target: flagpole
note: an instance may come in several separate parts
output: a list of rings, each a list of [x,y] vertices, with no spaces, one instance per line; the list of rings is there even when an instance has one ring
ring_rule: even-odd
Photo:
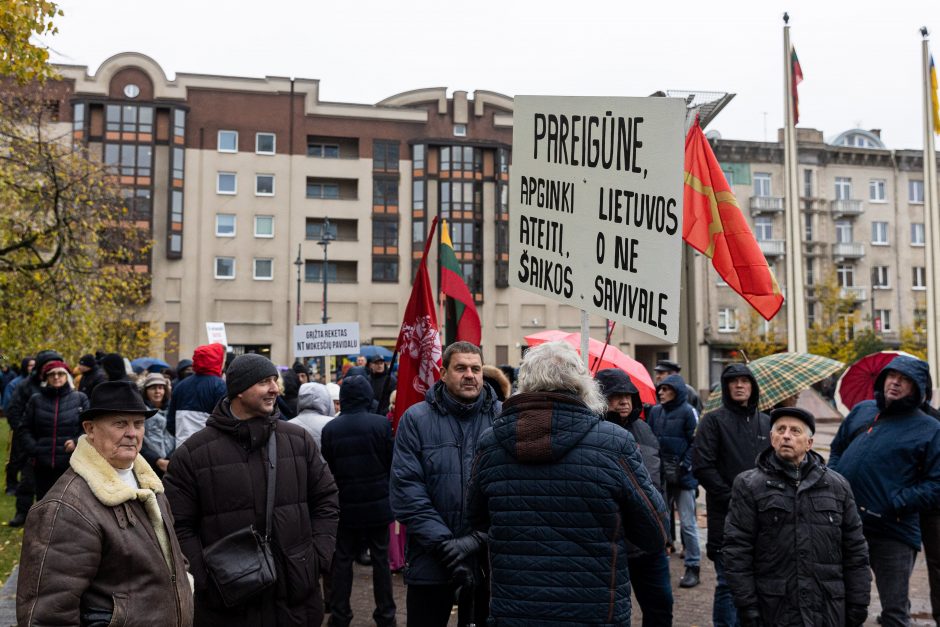
[[[924,218],[926,235],[925,258],[927,289],[927,349],[929,369],[935,378],[940,372],[940,335],[938,331],[937,315],[940,310],[940,287],[935,263],[940,257],[940,227],[937,210],[937,173],[933,118],[932,90],[930,68],[929,38],[927,30],[924,26],[921,30],[922,38],[922,57],[924,88],[923,124],[924,140],[923,170],[924,174]]]
[[[789,16],[784,13],[784,41],[785,115],[784,138],[785,219],[787,334],[789,352],[807,352],[806,318],[803,267],[802,234],[799,205],[799,181],[798,162],[793,94],[793,67],[788,20]]]

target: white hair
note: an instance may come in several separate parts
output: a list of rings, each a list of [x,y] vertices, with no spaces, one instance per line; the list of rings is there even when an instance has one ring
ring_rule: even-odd
[[[571,345],[565,342],[548,342],[534,347],[527,352],[520,366],[518,389],[519,393],[534,392],[563,391],[572,393],[583,402],[595,413],[602,415],[607,411],[608,404],[597,382],[589,373],[580,356]]]

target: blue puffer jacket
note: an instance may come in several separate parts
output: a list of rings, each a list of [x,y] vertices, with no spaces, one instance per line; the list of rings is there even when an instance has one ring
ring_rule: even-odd
[[[406,584],[427,585],[449,583],[450,575],[439,563],[433,551],[441,541],[465,535],[471,531],[465,505],[465,490],[478,440],[483,431],[490,427],[501,410],[501,405],[491,387],[485,383],[479,399],[472,405],[462,405],[447,392],[440,380],[427,393],[424,401],[409,408],[402,417],[396,434],[390,486],[391,506],[396,519],[408,527],[406,554],[408,565],[405,574]]]
[[[866,533],[890,537],[919,550],[921,541],[918,511],[936,508],[940,503],[940,422],[923,412],[919,407],[925,400],[929,386],[929,369],[925,362],[912,357],[898,356],[880,373],[875,383],[875,400],[864,401],[855,406],[843,422],[832,442],[829,466],[844,476],[851,484]],[[912,396],[885,405],[884,384],[889,370],[900,372],[914,381],[915,389]]]
[[[659,440],[661,457],[664,461],[669,457],[676,458],[679,462],[681,470],[680,480],[678,486],[683,489],[696,489],[697,482],[692,474],[692,445],[694,440],[696,425],[696,418],[693,408],[688,402],[688,388],[681,375],[673,374],[668,376],[656,386],[657,393],[662,386],[670,386],[677,394],[669,403],[655,405],[650,411],[648,423]]]
[[[502,414],[481,439],[468,492],[473,527],[489,532],[491,571],[491,617],[497,625],[630,625],[630,578],[626,558],[627,540],[645,552],[662,552],[668,538],[665,528],[666,510],[662,497],[652,484],[632,435],[616,425],[602,420],[578,399],[562,392],[521,393],[507,400]]]

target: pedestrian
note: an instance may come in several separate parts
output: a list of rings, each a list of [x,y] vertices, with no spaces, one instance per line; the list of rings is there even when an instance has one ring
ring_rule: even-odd
[[[15,495],[22,466],[26,461],[24,456],[18,454],[18,446],[11,434],[8,450],[8,458],[5,467],[5,494],[10,495]],[[8,413],[14,391],[21,381],[28,379],[35,365],[35,358],[28,356],[22,360],[18,374],[8,382],[2,392],[2,406],[3,412],[7,419],[10,429],[12,435],[15,428],[11,421]]]
[[[665,502],[650,480],[633,437],[620,427],[602,419],[609,405],[578,354],[567,342],[549,342],[529,350],[520,365],[518,394],[508,399],[494,425],[480,439],[468,489],[470,515],[476,533],[488,534],[492,576],[491,620],[497,625],[629,625],[631,616],[631,579],[624,555],[627,541],[649,554],[663,555],[667,539]]]
[[[373,398],[378,405],[375,413],[384,414],[387,410],[388,399],[391,391],[397,388],[397,377],[389,371],[384,359],[380,356],[376,354],[370,359],[368,364],[369,378],[373,391]]]
[[[77,389],[89,398],[95,387],[99,384],[107,380],[107,376],[96,361],[94,355],[90,354],[85,354],[80,358],[78,368],[80,375],[80,380],[77,384]]]
[[[189,438],[173,453],[165,479],[167,495],[176,519],[175,530],[184,554],[188,558],[195,588],[195,624],[202,626],[241,626],[272,625],[278,627],[320,625],[323,618],[323,603],[319,587],[319,572],[328,568],[334,549],[338,511],[335,483],[327,465],[322,461],[311,437],[301,427],[279,420],[276,407],[278,369],[268,359],[255,353],[237,356],[226,371],[226,397],[219,401],[203,429]],[[252,527],[269,538],[275,556],[277,582],[249,598],[231,599],[209,572],[203,552],[225,538]],[[272,516],[267,516],[268,468],[276,472]],[[273,443],[276,457],[267,457]]]
[[[926,399],[930,379],[928,363],[913,357],[901,355],[893,359],[879,374],[874,383],[874,399],[857,404],[842,423],[831,445],[830,466],[849,480],[857,502],[869,551],[870,562],[882,607],[881,624],[887,627],[910,624],[909,581],[916,555],[921,545],[919,513],[940,507],[940,422],[920,409]]]
[[[713,622],[716,627],[729,627],[739,624],[731,592],[726,580],[722,557],[723,534],[734,480],[740,473],[755,467],[756,457],[769,445],[770,417],[758,409],[759,397],[759,385],[747,365],[735,363],[726,367],[721,376],[722,401],[719,408],[702,416],[694,439],[692,461],[693,476],[706,491],[707,533],[706,554],[714,563],[716,575],[713,609]]]
[[[700,581],[700,551],[696,513],[696,499],[697,483],[692,473],[692,453],[697,420],[694,410],[687,400],[687,385],[679,374],[671,374],[661,379],[656,388],[660,403],[653,407],[648,417],[648,423],[660,443],[660,452],[663,462],[667,498],[671,512],[674,508],[679,513],[685,572],[679,584],[683,588],[696,587]]]
[[[427,391],[424,401],[414,404],[405,411],[397,429],[390,487],[391,506],[396,519],[408,528],[406,553],[408,565],[404,575],[407,586],[407,623],[409,627],[444,627],[448,623],[456,592],[460,592],[458,603],[458,627],[474,623],[478,626],[486,624],[489,602],[488,586],[480,579],[486,568],[486,547],[481,535],[474,532],[467,517],[465,486],[470,474],[474,452],[481,433],[492,425],[501,408],[494,391],[482,381],[482,350],[471,343],[459,341],[444,349],[440,380]]]
[[[313,438],[322,457],[322,428],[335,417],[334,406],[327,387],[321,383],[307,382],[300,387],[298,398],[298,406],[299,412],[297,416],[289,421],[305,429]]]
[[[194,374],[193,360],[187,359],[183,359],[178,362],[176,369],[177,380],[181,381]]]
[[[54,360],[45,363],[40,374],[42,382],[40,391],[32,396],[27,403],[18,435],[33,467],[36,489],[36,499],[40,501],[69,467],[69,459],[81,434],[80,414],[88,408],[89,399],[83,394],[73,389],[70,383],[69,367],[64,361]]]
[[[353,618],[350,601],[353,579],[353,561],[364,544],[371,554],[372,584],[375,607],[372,617],[378,627],[394,627],[396,609],[388,560],[389,526],[393,519],[389,502],[389,476],[392,459],[393,442],[390,424],[386,417],[371,413],[372,387],[366,377],[354,376],[345,379],[340,392],[342,414],[325,425],[322,432],[323,454],[334,476],[339,492],[340,518],[332,574],[331,627],[349,627]]]
[[[144,419],[154,411],[146,407],[131,381],[102,382],[93,390],[90,407],[80,414],[84,431],[70,460],[70,467],[41,501],[30,511],[23,539],[17,583],[16,605],[17,621],[19,625],[93,625],[126,624],[188,627],[193,624],[193,600],[184,558],[173,530],[173,519],[162,484],[139,453],[144,433]]]
[[[657,385],[670,375],[679,375],[681,371],[681,365],[675,361],[664,359],[658,360],[654,370],[654,381]],[[701,399],[699,395],[693,386],[686,384],[687,396],[686,402],[695,410],[695,414],[696,420],[701,415],[703,407]]]
[[[300,385],[310,382],[310,369],[298,358],[292,366],[292,370],[297,376]]]
[[[865,623],[870,598],[871,576],[868,566],[868,552],[851,487],[846,479],[825,465],[823,458],[812,450],[816,419],[810,412],[794,407],[774,409],[771,413],[771,446],[760,454],[755,468],[741,473],[735,480],[724,535],[723,556],[725,570],[742,625],[749,627],[782,625],[812,627],[824,625],[855,627]]]
[[[150,373],[143,380],[141,385],[142,393],[145,403],[148,407],[157,411],[146,420],[144,440],[141,450],[141,455],[151,464],[158,476],[162,477],[167,469],[170,457],[175,448],[175,437],[166,430],[166,412],[170,399],[170,387],[166,379],[162,374]]]
[[[632,435],[654,488],[665,498],[665,491],[663,483],[660,443],[647,422],[640,419],[642,406],[638,390],[628,375],[620,369],[613,368],[598,371],[595,377],[607,402],[606,420],[622,427]],[[670,577],[668,556],[664,547],[652,552],[645,552],[627,542],[627,559],[631,585],[640,607],[643,627],[657,627],[673,624],[673,596]]]
[[[167,413],[167,430],[175,436],[177,447],[192,435],[203,428],[210,414],[226,393],[226,387],[221,375],[226,353],[225,348],[222,344],[199,345],[194,351],[192,368],[195,373],[186,377],[180,376],[180,380],[174,389]]]

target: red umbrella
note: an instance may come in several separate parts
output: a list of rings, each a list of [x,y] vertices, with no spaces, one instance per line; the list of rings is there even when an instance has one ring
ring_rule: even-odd
[[[647,370],[641,363],[630,357],[613,345],[607,345],[602,341],[589,337],[589,366],[592,373],[608,368],[617,368],[627,373],[639,391],[640,397],[643,403],[656,404],[655,386]],[[580,354],[581,340],[581,333],[570,333],[559,330],[548,330],[524,337],[529,346],[535,346],[546,342],[557,341],[563,341],[574,347]]]
[[[874,384],[877,377],[884,368],[898,355],[912,356],[907,353],[900,351],[882,351],[865,356],[848,367],[838,380],[835,392],[835,399],[837,407],[843,414],[848,414],[855,405],[862,401],[874,399]]]

